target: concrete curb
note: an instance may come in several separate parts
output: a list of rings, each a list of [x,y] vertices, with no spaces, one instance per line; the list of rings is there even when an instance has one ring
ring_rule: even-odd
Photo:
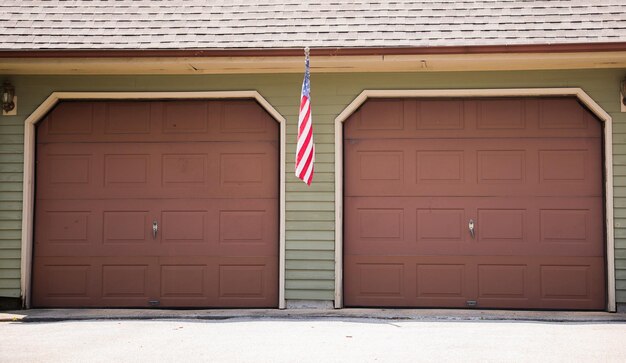
[[[0,322],[50,322],[92,320],[249,320],[389,320],[416,321],[509,321],[532,322],[565,323],[626,323],[626,313],[588,312],[530,311],[486,310],[422,309],[294,309],[287,310],[267,309],[199,310],[120,309],[33,309],[27,310],[0,312]]]

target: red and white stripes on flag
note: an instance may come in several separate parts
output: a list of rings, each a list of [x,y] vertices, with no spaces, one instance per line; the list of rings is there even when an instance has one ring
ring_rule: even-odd
[[[309,59],[309,47],[305,48],[305,74],[302,87],[298,126],[298,131],[295,170],[295,175],[309,186],[311,184],[314,172],[315,148],[314,144],[310,100],[310,82]]]

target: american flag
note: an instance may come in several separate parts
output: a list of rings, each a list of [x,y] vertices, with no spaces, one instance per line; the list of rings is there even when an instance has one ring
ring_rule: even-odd
[[[312,181],[314,171],[315,149],[313,138],[312,120],[310,102],[310,82],[309,59],[309,49],[305,48],[305,74],[302,87],[301,99],[299,115],[295,170],[295,175],[309,186]]]

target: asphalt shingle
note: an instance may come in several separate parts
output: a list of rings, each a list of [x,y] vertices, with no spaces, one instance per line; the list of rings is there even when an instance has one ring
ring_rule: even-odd
[[[97,0],[3,0],[0,4],[0,50],[65,49],[197,49],[326,47],[330,48],[353,47],[408,47],[535,44],[626,42],[626,0],[464,0],[420,0],[364,1],[315,0],[307,3],[288,0],[117,0],[113,1]]]

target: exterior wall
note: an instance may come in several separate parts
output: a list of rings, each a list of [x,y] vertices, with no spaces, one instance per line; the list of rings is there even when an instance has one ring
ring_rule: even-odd
[[[286,197],[286,300],[333,300],[334,293],[334,118],[364,89],[502,88],[581,87],[613,117],[616,270],[617,282],[617,303],[626,303],[626,113],[620,113],[618,85],[626,70],[614,70],[536,71],[513,72],[379,73],[312,74],[311,81],[312,108],[316,151],[315,177],[312,186],[308,187],[293,176],[293,167],[300,88],[302,80],[302,74],[250,75],[144,76],[20,76],[0,75],[0,79],[10,78],[15,86],[18,99],[18,116],[0,116],[0,297],[20,297],[20,252],[22,195],[23,125],[26,118],[52,91],[201,91],[256,90],[272,104],[287,120]]]

